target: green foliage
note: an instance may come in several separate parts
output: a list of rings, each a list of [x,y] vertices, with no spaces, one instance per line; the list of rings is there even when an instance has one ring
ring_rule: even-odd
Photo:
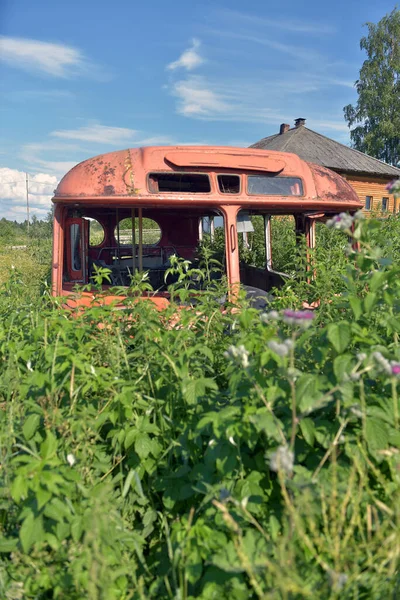
[[[173,296],[189,305],[179,310],[176,304],[159,313],[149,301],[138,302],[135,294],[146,286],[146,279],[134,280],[124,310],[94,306],[84,311],[68,312],[46,294],[28,297],[16,268],[0,290],[0,598],[13,599],[125,600],[130,599],[222,600],[273,599],[394,599],[399,592],[400,526],[400,448],[398,391],[400,364],[400,269],[394,237],[392,248],[385,239],[387,231],[398,232],[398,220],[360,222],[353,234],[362,246],[359,252],[350,251],[344,234],[320,227],[321,249],[312,259],[319,277],[313,282],[294,278],[276,293],[267,316],[245,306],[221,305],[221,288],[202,285],[213,281],[213,270],[220,268],[206,245],[200,253],[201,271],[176,258],[171,267]],[[319,295],[321,303],[313,318],[300,312],[284,313]],[[108,273],[98,271],[98,286]],[[289,262],[289,253],[275,259]]]
[[[357,124],[351,131],[351,139],[355,148],[390,164],[396,165],[400,159],[400,10],[396,8],[390,13],[383,17],[377,24],[367,23],[368,35],[363,37],[360,42],[361,49],[366,51],[367,57],[362,66],[359,79],[356,83],[358,98],[356,106],[348,105],[344,108],[345,119],[350,127]]]

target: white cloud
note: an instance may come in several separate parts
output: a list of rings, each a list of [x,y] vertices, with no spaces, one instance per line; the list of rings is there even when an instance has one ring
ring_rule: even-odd
[[[63,139],[76,140],[101,144],[107,144],[119,146],[133,141],[138,132],[135,130],[127,128],[108,126],[95,123],[94,124],[78,128],[79,129],[63,130],[54,131],[49,135]]]
[[[198,51],[200,45],[200,41],[193,38],[191,47],[183,52],[179,58],[179,59],[167,65],[167,70],[173,70],[183,68],[189,71],[192,70],[202,64],[204,60],[200,55]]]
[[[16,169],[5,168],[0,168],[0,218],[4,217],[8,219],[20,221],[25,219],[27,210],[26,205],[26,174]],[[47,214],[51,207],[51,198],[58,181],[57,177],[48,173],[40,173],[28,176],[28,196],[31,216],[35,215],[39,218],[44,218]]]
[[[203,117],[207,117],[215,115],[220,115],[229,111],[229,105],[225,103],[222,97],[211,89],[205,79],[201,77],[196,77],[192,76],[186,80],[181,80],[174,84],[172,93],[179,98],[178,108],[178,112],[184,116]]]
[[[66,78],[76,75],[89,72],[89,68],[93,70],[94,65],[90,65],[83,53],[78,49],[64,44],[47,42],[38,40],[23,38],[0,36],[0,60],[12,66],[28,71],[38,71],[55,77]]]

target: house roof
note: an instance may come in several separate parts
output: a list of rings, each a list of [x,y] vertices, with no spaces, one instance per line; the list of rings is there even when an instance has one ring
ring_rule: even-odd
[[[385,163],[377,159],[351,148],[309,129],[302,124],[285,131],[262,139],[250,146],[251,148],[275,150],[294,153],[304,160],[341,172],[391,177],[400,177],[400,169]],[[282,125],[280,129],[288,127]]]

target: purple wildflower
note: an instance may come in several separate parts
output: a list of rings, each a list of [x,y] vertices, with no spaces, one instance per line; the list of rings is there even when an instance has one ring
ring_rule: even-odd
[[[337,215],[330,219],[326,223],[327,227],[335,229],[343,230],[344,231],[350,229],[353,223],[353,217],[347,213],[343,212]]]
[[[296,325],[303,328],[307,328],[311,323],[315,316],[314,312],[310,311],[295,311],[287,309],[283,311],[283,318],[284,322],[290,325]]]
[[[395,362],[391,362],[391,369],[392,375],[399,377],[400,375],[400,363]]]
[[[386,188],[389,192],[390,193],[395,195],[396,196],[400,196],[400,179],[397,179],[387,184]]]

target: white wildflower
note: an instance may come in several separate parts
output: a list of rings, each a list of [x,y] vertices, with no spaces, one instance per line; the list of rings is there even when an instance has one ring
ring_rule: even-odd
[[[289,352],[289,350],[288,346],[284,343],[280,343],[276,341],[272,340],[267,344],[270,350],[271,350],[277,355],[282,357],[286,356]]]
[[[75,464],[76,460],[75,456],[71,453],[69,454],[68,454],[66,458],[68,463],[71,467]]]
[[[90,370],[92,374],[92,375],[96,375],[96,371],[93,365],[90,365]]]
[[[238,364],[243,368],[247,368],[249,365],[249,353],[243,345],[237,347],[232,345],[228,349],[228,350],[224,352],[224,357],[229,360]]]
[[[272,321],[278,321],[280,317],[279,313],[276,311],[274,310],[267,313],[262,313],[260,317],[260,320],[264,323],[268,323]]]
[[[357,360],[360,362],[364,361],[367,357],[367,354],[362,352],[363,353],[358,353],[357,356]]]
[[[330,582],[331,586],[335,589],[339,591],[343,589],[348,580],[348,576],[346,574],[342,573],[338,573],[332,570],[328,571],[328,575]]]
[[[362,418],[363,417],[363,413],[359,405],[357,404],[350,408],[350,412],[355,416],[358,418]]]
[[[234,436],[230,436],[228,439],[230,443],[234,446],[236,446],[237,445],[233,437]]]
[[[292,474],[294,465],[294,453],[285,445],[281,445],[270,457],[270,469],[275,472],[282,471],[288,475]]]
[[[376,363],[379,369],[389,375],[392,375],[392,368],[390,362],[383,356],[381,352],[377,351],[374,351],[371,356]]]
[[[361,376],[359,372],[354,372],[350,374],[350,377],[351,381],[357,381],[359,380]]]
[[[28,361],[26,366],[27,366],[28,371],[33,372],[32,364],[30,360]]]

